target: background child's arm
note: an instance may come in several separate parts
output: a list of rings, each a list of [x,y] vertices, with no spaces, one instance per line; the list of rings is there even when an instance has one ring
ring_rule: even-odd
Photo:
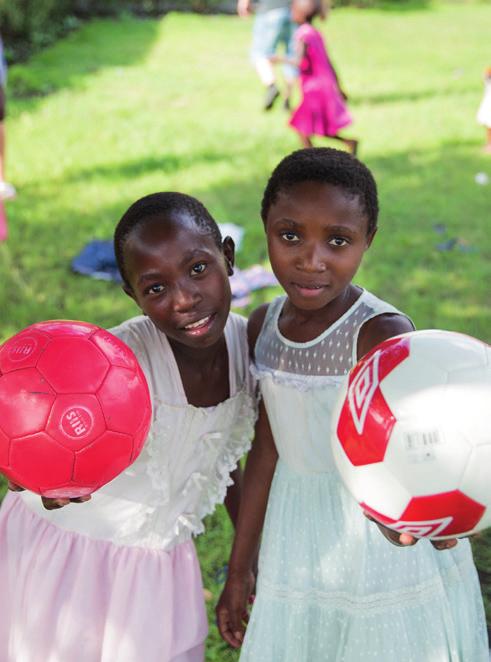
[[[305,55],[306,51],[306,46],[301,40],[296,40],[295,49],[295,55],[291,57],[279,54],[274,54],[269,57],[269,60],[273,63],[284,63],[299,67],[301,62]]]
[[[237,11],[238,15],[242,17],[246,17],[250,15],[251,13],[251,0],[238,0],[237,5]]]
[[[381,342],[391,337],[404,333],[410,332],[414,330],[413,326],[409,319],[402,315],[389,314],[385,314],[373,318],[363,325],[359,334],[357,354],[359,360],[374,347]],[[384,536],[392,543],[399,546],[410,546],[416,544],[419,540],[406,533],[399,534],[395,531],[375,522]],[[450,549],[457,544],[457,539],[450,539],[439,541],[431,541],[434,547],[439,550]],[[374,521],[371,517],[367,518]]]
[[[326,19],[330,9],[330,4],[329,0],[320,0],[319,7],[320,5],[320,10],[319,15],[320,19],[324,21]]]
[[[255,438],[248,456],[244,474],[242,494],[234,541],[229,564],[228,577],[216,609],[217,623],[222,637],[234,648],[238,648],[242,643],[247,617],[247,604],[255,583],[253,569],[256,558],[271,484],[278,456],[264,405],[261,401],[255,431]],[[268,306],[264,306],[252,313],[248,327],[249,343],[252,357],[255,344]]]

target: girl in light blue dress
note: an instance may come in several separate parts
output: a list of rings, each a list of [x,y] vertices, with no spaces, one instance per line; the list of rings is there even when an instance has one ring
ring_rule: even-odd
[[[378,207],[376,186],[369,169],[348,154],[331,149],[311,148],[292,153],[277,166],[266,187],[262,208],[271,265],[286,294],[254,311],[249,322],[249,338],[262,397],[255,442],[248,458],[241,506],[226,586],[216,609],[222,637],[236,648],[243,644],[240,662],[484,662],[488,660],[487,634],[480,590],[468,540],[432,542],[381,529],[388,542],[374,523],[369,521],[341,483],[331,455],[329,437],[333,407],[341,381],[358,359],[382,340],[414,329],[409,319],[392,306],[351,282],[376,232]],[[254,587],[253,564],[262,532],[256,597],[244,639],[247,601]]]

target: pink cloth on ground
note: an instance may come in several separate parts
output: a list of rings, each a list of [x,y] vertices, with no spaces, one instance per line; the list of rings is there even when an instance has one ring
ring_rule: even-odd
[[[353,119],[348,111],[338,86],[334,70],[328,56],[322,35],[312,25],[305,23],[298,28],[295,38],[305,46],[305,54],[300,64],[300,78],[303,97],[302,101],[292,115],[289,124],[302,134],[306,136],[318,135],[325,136],[335,136],[339,130],[351,124]]]
[[[86,536],[59,528],[30,510],[18,495],[9,492],[4,501],[0,513],[0,662],[187,662],[203,662],[207,626],[200,570],[193,542],[189,540],[178,545],[168,552],[140,547],[119,546],[107,541],[96,541]],[[15,554],[18,540],[29,541],[22,554]],[[157,586],[167,586],[167,591],[156,590]],[[62,568],[63,582],[58,581]]]

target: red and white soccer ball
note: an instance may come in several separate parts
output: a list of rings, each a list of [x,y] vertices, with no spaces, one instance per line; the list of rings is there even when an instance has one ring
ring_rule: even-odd
[[[419,537],[442,539],[470,534],[491,525],[491,347],[480,341],[459,333],[435,330],[424,330],[404,334],[381,343],[362,359],[351,371],[339,395],[333,417],[332,446],[335,462],[347,487],[365,511],[390,528]]]
[[[146,379],[131,349],[112,334],[94,325],[76,321],[48,321],[32,325],[6,341],[0,348],[0,471],[12,481],[39,494],[50,497],[75,497],[90,494],[115,477],[136,459],[142,448],[151,423],[151,405]]]

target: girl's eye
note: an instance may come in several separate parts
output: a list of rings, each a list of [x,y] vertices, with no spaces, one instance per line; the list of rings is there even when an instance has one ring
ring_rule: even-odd
[[[164,285],[160,284],[156,284],[149,287],[147,291],[150,294],[158,294],[162,293],[165,289]]]
[[[281,233],[281,237],[286,241],[290,243],[291,243],[295,242],[299,240],[298,236],[295,232],[291,231],[285,231]]]
[[[201,274],[205,271],[206,267],[206,265],[204,262],[200,262],[194,265],[193,264],[192,270],[191,270],[193,274]]]
[[[337,247],[341,247],[347,245],[348,241],[345,239],[341,237],[335,237],[329,240],[329,244],[333,245]]]

